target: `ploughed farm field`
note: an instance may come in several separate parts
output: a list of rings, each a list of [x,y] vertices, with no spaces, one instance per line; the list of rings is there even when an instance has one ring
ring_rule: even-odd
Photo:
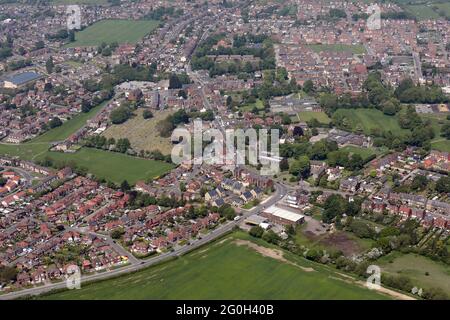
[[[242,232],[235,232],[191,252],[186,255],[134,273],[115,278],[83,285],[81,289],[58,292],[41,297],[45,299],[387,299],[390,297],[370,290],[355,282],[352,278],[297,256],[287,253],[260,240],[256,240]]]
[[[95,23],[85,29],[75,33],[75,41],[66,45],[69,47],[98,46],[103,43],[109,44],[115,42],[120,44],[125,43],[135,44],[145,36],[158,27],[159,22],[154,20],[131,20],[110,19],[106,20],[102,20]]]

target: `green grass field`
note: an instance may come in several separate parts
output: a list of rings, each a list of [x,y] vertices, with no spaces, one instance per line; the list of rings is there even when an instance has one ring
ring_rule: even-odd
[[[442,263],[434,261],[426,257],[410,253],[411,254],[403,254],[399,252],[393,252],[383,257],[378,260],[378,262],[382,271],[391,274],[400,275],[404,275],[410,278],[415,286],[425,288],[439,287],[449,294],[450,294],[450,267]],[[425,274],[427,271],[429,275]]]
[[[325,112],[304,111],[303,111],[297,114],[298,121],[303,122],[310,121],[308,120],[316,119],[321,123],[326,124],[330,123],[331,119],[329,118]]]
[[[335,44],[312,44],[307,46],[315,52],[318,53],[322,51],[343,52],[350,52],[354,54],[363,54],[367,51],[363,45],[355,45]]]
[[[404,6],[405,9],[412,14],[419,20],[435,19],[439,17],[438,13],[433,10],[430,6],[423,4],[420,4],[416,5],[408,5]]]
[[[431,147],[432,149],[441,151],[446,152],[450,152],[450,140],[448,140],[444,138],[439,138],[441,139],[435,139],[435,140],[431,142]]]
[[[380,129],[386,131],[391,131],[393,134],[400,135],[408,132],[408,130],[402,129],[399,125],[396,117],[383,114],[380,110],[374,109],[339,109],[334,113],[333,117],[344,116],[346,119],[350,128],[355,131],[359,126],[365,134],[370,134],[372,129]]]
[[[152,20],[103,20],[93,24],[82,31],[76,32],[75,37],[76,41],[68,44],[67,46],[70,47],[97,46],[104,42],[109,44],[113,42],[122,43],[130,43],[135,44],[146,35],[158,27],[159,22]]]
[[[49,143],[64,140],[79,129],[86,124],[87,120],[95,116],[108,101],[106,101],[92,109],[87,113],[82,113],[65,122],[62,126],[52,129],[26,143],[15,145],[17,144],[0,144],[0,154],[5,154],[11,156],[17,156],[23,159],[30,160],[37,159],[46,154],[49,147]]]
[[[437,3],[433,4],[433,7],[437,7],[438,11],[437,9],[438,14],[440,10],[441,11],[442,11],[448,19],[449,17],[450,19],[450,3],[448,2],[444,2],[446,3]]]
[[[364,159],[366,159],[372,155],[375,154],[375,155],[379,153],[376,149],[372,148],[362,148],[354,146],[346,146],[342,148],[339,149],[345,151],[346,151],[352,154],[358,154]]]
[[[173,165],[164,162],[142,159],[117,153],[94,149],[83,148],[75,153],[70,153],[52,152],[48,151],[51,142],[64,140],[84,125],[86,121],[96,115],[107,102],[104,103],[94,108],[87,113],[82,113],[69,120],[59,127],[48,131],[40,136],[26,143],[16,145],[14,144],[0,144],[0,155],[17,156],[22,159],[29,160],[41,160],[46,158],[47,156],[57,161],[74,161],[78,166],[85,167],[89,172],[99,177],[119,183],[126,179],[131,183],[149,178],[153,178],[161,175],[173,168]]]
[[[100,178],[104,178],[120,184],[124,179],[132,184],[140,180],[144,180],[157,177],[172,169],[174,166],[169,163],[133,157],[118,153],[89,148],[82,148],[75,153],[49,152],[45,155],[57,161],[74,161],[78,166],[87,168],[89,172]]]
[[[252,112],[253,108],[255,107],[260,111],[264,109],[264,106],[262,100],[258,99],[253,103],[240,106],[239,109],[240,110],[244,112]]]
[[[245,243],[238,245],[234,240],[239,239],[249,240],[249,235],[239,232],[200,248],[184,256],[138,272],[117,278],[82,286],[81,290],[74,290],[57,293],[42,297],[46,299],[229,299],[387,299],[388,297],[362,287],[336,272],[330,269],[308,261],[303,258],[289,254],[285,254],[286,260],[281,260],[264,255]],[[262,246],[262,242],[258,241],[260,249],[267,250],[271,249]]]
[[[368,239],[363,239],[359,238],[350,232],[340,231],[330,234],[331,233],[313,234],[311,232],[311,228],[304,224],[297,231],[295,240],[297,245],[306,247],[310,249],[321,250],[325,250],[328,252],[342,251],[347,256],[361,253],[371,248],[373,241]],[[321,215],[317,213],[315,215],[315,219],[321,219]]]
[[[124,138],[128,138],[133,149],[138,151],[142,150],[146,150],[150,151],[154,150],[158,150],[165,155],[170,155],[173,145],[170,140],[170,138],[165,138],[160,136],[159,132],[156,128],[157,124],[168,116],[174,113],[174,110],[164,110],[153,112],[153,117],[149,119],[143,119],[143,113],[144,109],[140,108],[134,112],[134,116],[123,124],[115,125],[111,125],[103,134],[107,139],[112,137],[115,139]]]

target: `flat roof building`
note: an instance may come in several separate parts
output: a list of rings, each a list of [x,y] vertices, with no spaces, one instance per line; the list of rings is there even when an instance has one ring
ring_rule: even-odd
[[[3,86],[4,88],[8,88],[15,89],[28,83],[36,80],[42,77],[42,75],[33,71],[27,71],[25,72],[19,73],[6,77],[3,82]]]
[[[274,205],[264,210],[261,215],[267,218],[273,223],[286,225],[295,224],[300,224],[304,222],[304,220],[305,216],[301,214],[296,213],[289,210],[278,207]]]

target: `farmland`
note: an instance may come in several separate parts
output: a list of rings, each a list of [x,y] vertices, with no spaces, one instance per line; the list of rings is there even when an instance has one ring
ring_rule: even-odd
[[[366,134],[370,134],[372,130],[379,130],[390,131],[396,135],[401,135],[409,131],[401,128],[398,123],[396,116],[389,116],[384,114],[380,111],[375,109],[339,109],[334,113],[333,118],[342,117],[344,118],[344,122],[348,128],[354,131],[362,130]]]
[[[238,232],[227,236],[223,239],[207,245],[177,259],[128,275],[91,284],[84,285],[81,289],[57,293],[42,297],[46,299],[384,299],[388,297],[360,286],[345,276],[320,265],[308,261],[300,257],[285,253],[266,245],[260,241],[255,241],[246,234]]]
[[[423,289],[435,287],[443,289],[448,294],[450,294],[450,268],[446,265],[442,263],[434,261],[428,258],[411,253],[409,254],[403,254],[399,252],[393,252],[388,255],[378,260],[383,273],[386,273],[396,275],[404,275],[410,278],[415,286],[423,288]]]
[[[97,46],[103,43],[111,43],[116,42],[120,44],[123,43],[129,43],[134,44],[156,28],[158,25],[158,21],[148,20],[101,20],[81,31],[75,33],[75,41],[67,45],[70,47]]]
[[[139,109],[135,112],[133,117],[124,123],[119,125],[113,125],[106,130],[104,135],[107,139],[112,137],[116,140],[120,138],[128,138],[133,149],[138,151],[142,150],[146,150],[150,151],[157,150],[166,155],[171,154],[172,144],[169,138],[162,138],[156,128],[157,123],[164,119],[174,111],[168,110],[153,112],[154,117],[149,119],[144,119],[142,115],[144,109]]]

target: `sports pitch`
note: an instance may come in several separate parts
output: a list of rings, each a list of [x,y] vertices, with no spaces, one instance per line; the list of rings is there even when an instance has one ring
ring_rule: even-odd
[[[66,46],[71,47],[98,46],[103,43],[109,44],[115,42],[120,44],[125,43],[135,44],[145,36],[158,27],[159,22],[154,20],[123,20],[113,19],[111,20],[102,20],[97,22],[83,30],[75,33],[75,42],[70,43]]]

